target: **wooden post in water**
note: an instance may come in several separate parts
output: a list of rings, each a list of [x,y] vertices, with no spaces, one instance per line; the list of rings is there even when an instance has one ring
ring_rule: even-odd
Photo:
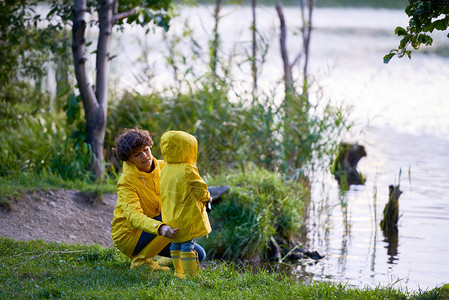
[[[399,188],[399,184],[398,186],[389,185],[389,200],[384,209],[383,214],[383,219],[380,223],[382,230],[387,233],[390,233],[398,230],[397,226],[399,217],[399,198],[402,193]]]

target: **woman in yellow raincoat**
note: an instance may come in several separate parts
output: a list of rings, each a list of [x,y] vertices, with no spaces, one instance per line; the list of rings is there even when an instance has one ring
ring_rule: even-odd
[[[117,203],[114,211],[111,229],[111,233],[114,243],[119,250],[132,259],[131,269],[141,266],[147,266],[151,269],[169,270],[169,268],[161,266],[151,259],[157,255],[164,257],[170,257],[170,238],[174,237],[179,229],[163,224],[161,216],[160,183],[161,170],[165,165],[165,161],[154,159],[151,153],[153,142],[148,131],[140,129],[125,129],[116,139],[114,149],[118,157],[123,163],[123,170],[117,185]],[[205,250],[196,243],[194,248],[202,261],[205,257]]]
[[[211,228],[206,210],[206,204],[212,200],[206,184],[200,176],[196,164],[198,144],[195,137],[183,131],[168,131],[161,136],[161,152],[166,164],[161,173],[161,189],[162,219],[164,223],[179,230],[176,235],[172,238],[171,253],[172,260],[175,267],[177,277],[182,278],[197,277],[197,260],[194,248],[196,238],[207,235],[211,232]]]

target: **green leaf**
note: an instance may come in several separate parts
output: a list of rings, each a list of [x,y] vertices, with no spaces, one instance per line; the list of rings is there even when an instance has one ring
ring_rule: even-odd
[[[430,23],[426,25],[422,30],[422,31],[427,32],[433,32],[433,31],[435,28],[435,23]]]
[[[391,59],[397,54],[393,53],[390,52],[390,53],[384,56],[383,58],[383,62],[386,64],[388,64]]]
[[[75,94],[71,93],[68,97],[67,99],[67,103],[69,107],[73,107],[77,105],[77,100]]]
[[[403,36],[407,35],[407,30],[399,26],[397,28],[396,26],[395,33],[395,34],[399,36]]]
[[[412,16],[414,12],[413,7],[412,5],[408,5],[405,10],[405,12],[408,16]]]
[[[418,42],[421,44],[426,44],[424,45],[428,46],[432,45],[433,39],[429,36],[425,34],[421,34],[419,35],[418,36]]]
[[[446,30],[448,26],[448,23],[446,19],[440,19],[442,20],[438,20],[433,22],[435,30],[436,29],[442,31]]]
[[[58,8],[57,6],[54,6],[49,12],[47,15],[47,18],[50,18],[57,12]]]

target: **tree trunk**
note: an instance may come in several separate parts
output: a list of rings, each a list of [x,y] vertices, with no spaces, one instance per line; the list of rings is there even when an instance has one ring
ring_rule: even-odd
[[[284,83],[285,97],[283,103],[283,108],[285,115],[283,119],[284,135],[291,137],[285,141],[284,169],[298,169],[302,168],[302,161],[300,155],[302,151],[301,146],[306,134],[310,132],[308,118],[309,103],[308,94],[308,62],[311,33],[311,23],[312,11],[314,4],[314,0],[300,0],[301,16],[303,22],[301,34],[303,47],[292,63],[290,63],[286,44],[287,29],[281,1],[277,1],[276,8],[280,22],[280,47],[284,70]],[[292,71],[293,67],[304,56],[302,93],[298,93],[295,88]]]
[[[286,25],[281,1],[277,1],[276,8],[280,22],[280,46],[281,54],[283,62],[284,76],[284,88],[286,97],[294,92],[293,87],[292,67],[289,62],[288,52],[286,45]]]
[[[301,97],[297,98],[301,101],[297,104],[305,111],[309,110],[308,95],[308,69],[309,53],[312,28],[312,15],[314,4],[314,0],[300,0],[301,18],[303,22],[301,30],[302,34],[302,50],[290,65],[286,44],[286,25],[281,1],[277,1],[276,8],[280,22],[280,45],[284,68],[284,80],[286,97],[289,96],[298,96],[293,84],[292,67],[300,60],[302,56],[304,57],[303,68],[303,88]]]
[[[258,81],[257,74],[256,56],[257,52],[256,29],[257,31],[256,22],[256,12],[257,0],[252,0],[252,15],[253,19],[252,28],[252,66],[253,86],[253,99],[255,99],[257,92],[258,85],[257,84]]]
[[[105,173],[103,148],[106,124],[107,98],[107,75],[109,60],[109,52],[113,21],[113,8],[114,0],[102,0],[100,5],[99,14],[99,27],[100,29],[97,50],[96,73],[96,92],[89,81],[86,63],[87,60],[86,53],[85,33],[86,25],[85,15],[86,11],[86,0],[75,0],[73,15],[73,28],[72,33],[73,37],[72,48],[74,61],[75,73],[82,100],[85,113],[87,137],[87,142],[91,147],[94,156],[90,166],[96,177],[99,178]]]
[[[221,10],[222,5],[222,1],[220,0],[216,0],[216,4],[214,14],[215,25],[213,31],[214,37],[212,45],[211,54],[211,69],[214,82],[215,85],[218,77],[217,73],[218,51],[220,42],[219,41],[219,37],[218,28],[220,17],[219,15]]]
[[[303,22],[302,34],[303,40],[304,63],[303,68],[303,74],[304,78],[303,83],[303,94],[307,102],[305,107],[308,109],[309,108],[308,97],[308,66],[310,43],[311,39],[312,25],[312,14],[314,6],[315,0],[300,0],[301,11],[301,15]],[[307,6],[307,18],[306,15],[306,10],[305,6]]]

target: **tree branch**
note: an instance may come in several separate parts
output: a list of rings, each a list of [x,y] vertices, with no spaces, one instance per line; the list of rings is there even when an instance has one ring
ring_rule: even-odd
[[[286,96],[291,91],[293,83],[291,68],[289,61],[288,53],[286,45],[286,25],[281,1],[277,1],[276,8],[280,22],[280,47],[284,70],[284,80],[285,90]]]
[[[290,69],[291,68],[296,64],[297,64],[300,59],[301,59],[302,55],[302,53],[298,53],[298,54],[294,60],[290,65]]]
[[[137,9],[135,8],[133,8],[127,11],[115,14],[114,13],[113,20],[114,23],[119,20],[124,19],[136,13]]]

